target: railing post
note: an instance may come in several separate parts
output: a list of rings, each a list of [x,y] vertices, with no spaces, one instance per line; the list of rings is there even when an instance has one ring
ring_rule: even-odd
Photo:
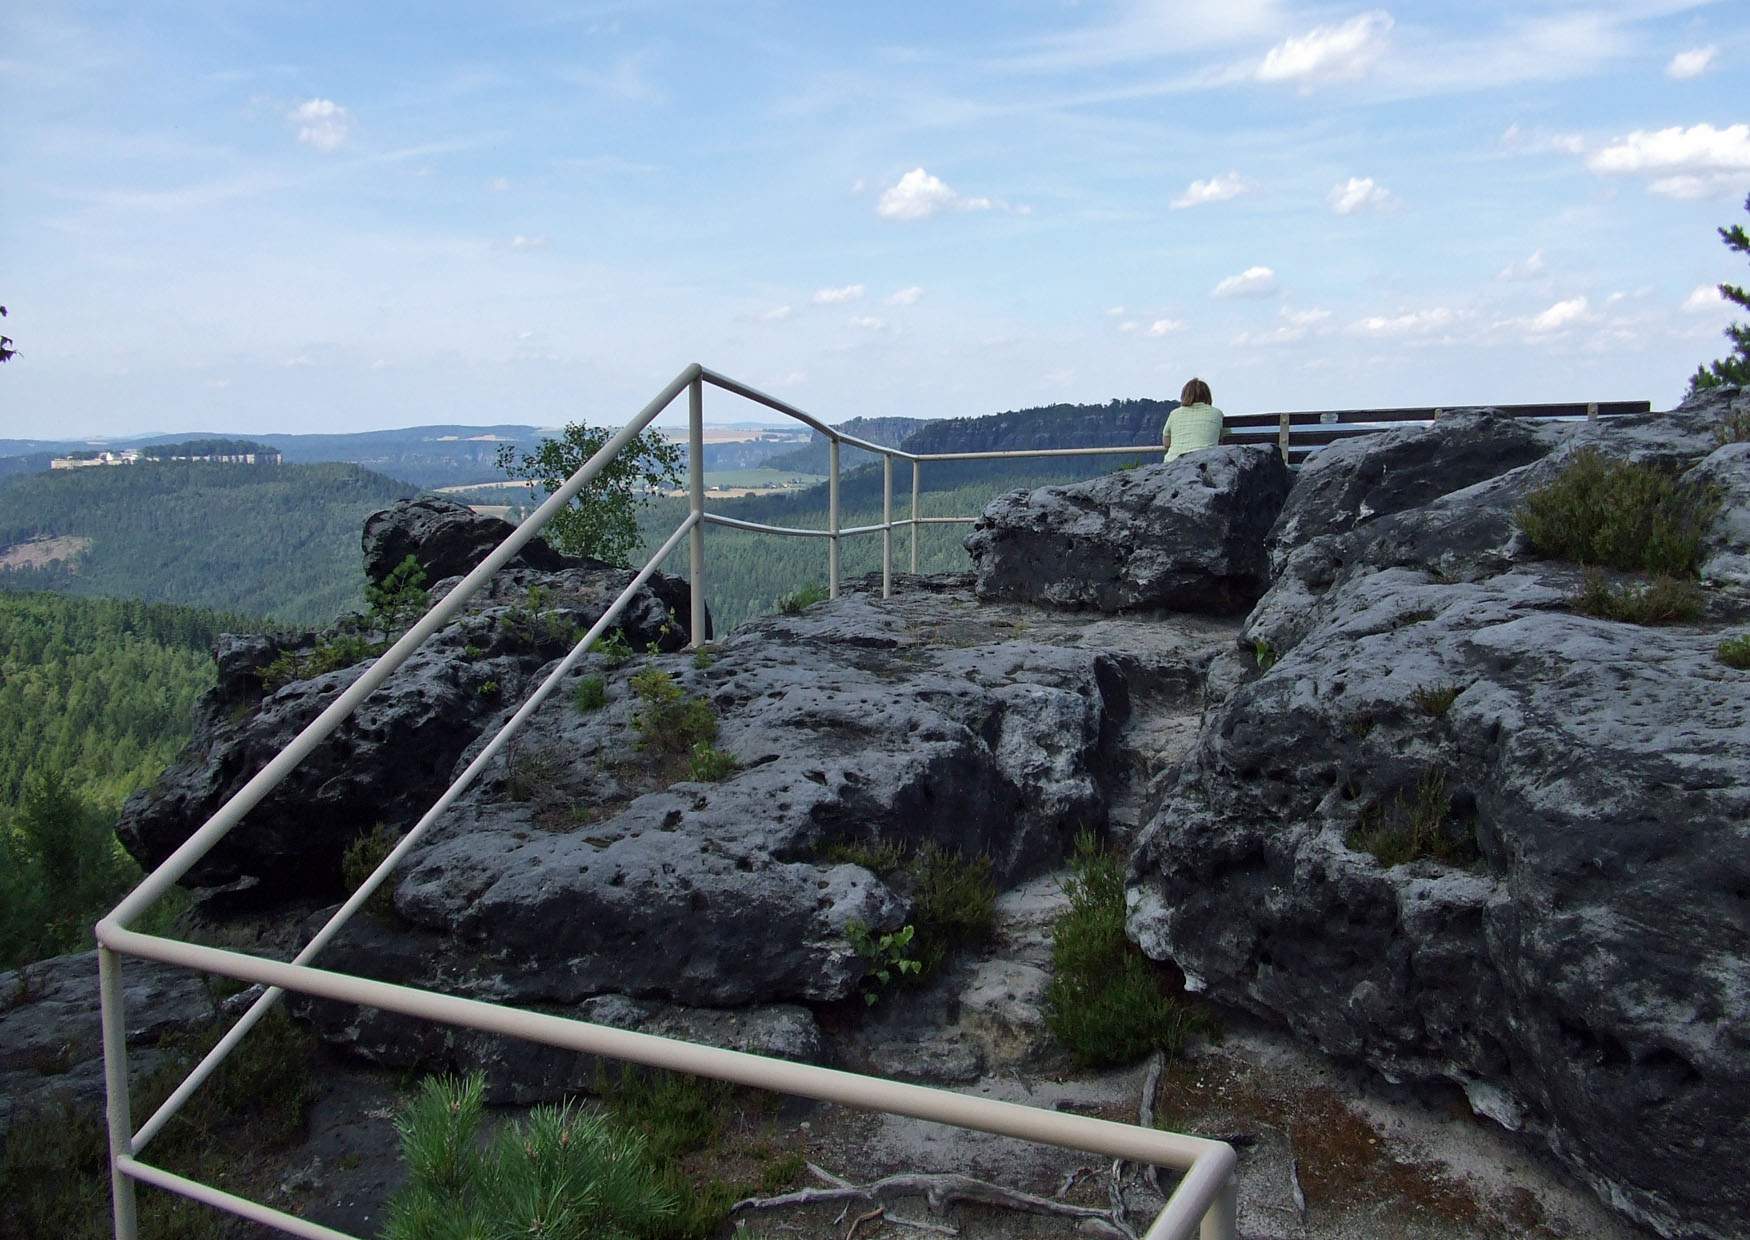
[[[703,468],[704,452],[702,412],[703,396],[703,380],[695,376],[689,384],[689,438],[688,467],[690,506],[694,521],[689,537],[690,625],[690,647],[697,648],[705,642],[706,612],[704,569],[704,499]]]
[[[1199,1240],[1235,1240],[1237,1225],[1237,1180],[1231,1173],[1214,1200],[1209,1206],[1200,1223]]]
[[[109,948],[99,945],[98,950],[101,1032],[104,1060],[107,1101],[106,1105],[113,1222],[115,1240],[138,1240],[134,1181],[118,1168],[116,1158],[131,1153],[132,1139],[126,1040],[126,1016],[119,971],[119,960]]]
[[[921,462],[914,458],[911,463],[912,469],[911,512],[910,573],[915,576],[919,571],[919,518],[920,472]]]
[[[1589,402],[1587,408],[1587,420],[1594,423],[1598,418],[1598,407],[1597,402]]]
[[[882,551],[883,599],[891,597],[892,588],[892,454],[883,454],[883,514]]]
[[[838,532],[840,528],[840,446],[837,438],[829,440],[829,598],[837,599],[840,591],[840,545]]]
[[[1289,463],[1290,441],[1290,429],[1291,421],[1289,412],[1283,411],[1279,416],[1279,450],[1284,464]]]

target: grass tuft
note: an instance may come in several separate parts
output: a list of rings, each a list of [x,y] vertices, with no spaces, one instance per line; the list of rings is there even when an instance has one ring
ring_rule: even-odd
[[[1719,662],[1729,667],[1740,670],[1750,670],[1750,632],[1723,640],[1718,644],[1717,655]]]
[[[635,674],[629,683],[640,704],[634,710],[632,725],[639,735],[638,747],[673,755],[687,755],[697,745],[714,741],[717,735],[717,720],[709,700],[689,696],[668,672],[651,666]]]
[[[1345,842],[1350,849],[1371,854],[1382,865],[1388,868],[1419,860],[1434,860],[1459,867],[1472,863],[1478,855],[1474,839],[1448,828],[1451,802],[1444,773],[1437,770],[1427,772],[1418,783],[1413,800],[1407,800],[1400,793],[1389,806],[1380,801],[1364,810]]]
[[[928,976],[955,950],[987,942],[994,933],[996,890],[989,857],[965,855],[930,841],[914,846],[901,841],[871,840],[830,845],[822,857],[828,863],[861,865],[910,898],[913,905],[911,923],[915,930],[914,953],[923,966],[916,976]]]
[[[1412,692],[1411,701],[1415,707],[1431,718],[1442,718],[1450,709],[1462,691],[1462,687],[1455,684],[1441,686],[1424,686]]]
[[[826,600],[830,596],[827,588],[815,583],[811,583],[777,599],[778,610],[786,615],[796,615],[812,605]]]
[[[574,705],[579,712],[587,714],[602,709],[607,704],[605,679],[598,675],[589,675],[580,679],[574,692]]]
[[[1052,928],[1052,975],[1046,991],[1046,1026],[1080,1066],[1093,1068],[1128,1064],[1156,1050],[1176,1055],[1189,1033],[1209,1027],[1208,1018],[1181,998],[1166,993],[1159,970],[1125,937],[1124,866],[1122,858],[1101,848],[1090,832],[1077,838],[1071,876],[1065,887],[1071,905]]]
[[[1599,570],[1589,568],[1579,591],[1569,598],[1570,605],[1579,613],[1606,620],[1643,625],[1656,625],[1693,622],[1704,612],[1704,599],[1699,587],[1692,582],[1658,575],[1639,587],[1628,583],[1612,584]]]
[[[731,754],[718,749],[708,741],[701,741],[694,744],[689,755],[688,766],[690,778],[696,781],[715,783],[728,778],[739,770],[739,763]]]
[[[349,893],[363,884],[399,842],[400,834],[385,824],[379,823],[370,831],[356,837],[344,852],[342,859],[342,884]],[[393,880],[386,878],[383,884],[373,893],[364,906],[366,911],[383,921],[392,922],[396,917],[393,901]]]

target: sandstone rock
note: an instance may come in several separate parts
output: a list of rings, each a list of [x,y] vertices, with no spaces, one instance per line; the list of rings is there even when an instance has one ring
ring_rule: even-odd
[[[1709,477],[1738,476],[1737,452],[1709,453],[1718,411],[1705,403],[1669,413],[1565,430],[1552,453],[1456,490],[1431,481],[1432,502],[1361,522],[1345,533],[1287,538],[1282,574],[1247,622],[1245,639],[1269,642],[1275,663],[1259,675],[1228,675],[1229,697],[1207,715],[1195,753],[1140,842],[1132,864],[1129,931],[1153,957],[1175,960],[1198,990],[1282,1022],[1326,1051],[1364,1061],[1394,1080],[1448,1080],[1463,1086],[1480,1112],[1536,1130],[1610,1202],[1665,1235],[1720,1237],[1741,1233],[1750,1191],[1734,1169],[1750,1157],[1750,930],[1742,911],[1749,885],[1750,693],[1715,656],[1716,625],[1645,629],[1568,613],[1574,566],[1531,560],[1511,511],[1581,446],[1681,468],[1707,457]],[[1384,865],[1361,849],[1357,828],[1386,820],[1407,826],[1417,799],[1441,810],[1443,832],[1477,859]],[[1325,488],[1351,512],[1371,501],[1361,486]],[[1377,445],[1399,455],[1411,433]],[[1365,481],[1364,460],[1343,467]]]
[[[1702,580],[1741,587],[1750,587],[1750,442],[1735,442],[1720,447],[1684,475],[1685,482],[1712,487],[1722,500],[1722,509],[1706,540],[1700,575]]]
[[[543,570],[506,566],[469,604],[462,616],[435,634],[194,869],[187,882],[196,888],[224,888],[230,906],[257,905],[295,896],[331,896],[340,890],[340,857],[350,842],[379,823],[404,828],[417,819],[449,782],[456,757],[530,687],[533,679],[599,617],[632,576],[627,570],[602,567]],[[264,691],[260,673],[278,655],[310,656],[335,635],[308,634],[300,638],[224,638],[218,646],[219,680],[200,708],[191,745],[153,786],[130,797],[117,830],[125,846],[148,869],[158,864],[273,757],[369,666],[367,661]],[[686,584],[656,577],[624,609],[617,626],[634,647],[680,648],[687,640],[664,593],[686,607]]]
[[[1183,456],[1171,463],[1122,471],[1075,485],[1009,493],[991,502],[965,542],[975,562],[979,596],[1112,611],[1152,608],[1234,614],[1254,602],[1269,581],[1263,541],[1288,492],[1289,474],[1273,447],[1225,446]]]
[[[101,1114],[105,1095],[96,952],[88,951],[43,960],[0,975],[0,1147],[15,1121],[33,1112],[66,1106]],[[150,1075],[167,1060],[166,1041],[207,1028],[217,1014],[201,977],[187,970],[145,961],[122,961],[123,996],[126,1008],[130,1074],[136,1081]]]
[[[424,568],[428,583],[467,574],[516,528],[505,520],[476,513],[469,506],[433,496],[402,500],[366,519],[361,543],[367,580],[380,581],[412,554]],[[577,565],[538,537],[525,546],[515,561],[534,568],[553,570]]]

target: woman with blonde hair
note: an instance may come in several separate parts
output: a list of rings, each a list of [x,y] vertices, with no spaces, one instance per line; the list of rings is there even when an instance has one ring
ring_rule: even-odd
[[[1210,387],[1203,379],[1194,378],[1185,384],[1180,397],[1180,405],[1169,414],[1163,432],[1163,446],[1166,450],[1164,461],[1169,462],[1189,452],[1216,446],[1222,433],[1223,412],[1213,406]]]

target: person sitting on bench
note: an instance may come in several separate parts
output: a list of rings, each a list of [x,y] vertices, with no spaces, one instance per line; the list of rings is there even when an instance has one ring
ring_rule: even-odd
[[[1186,453],[1217,446],[1222,432],[1223,414],[1213,406],[1210,387],[1203,379],[1193,378],[1183,386],[1179,406],[1168,415],[1163,432],[1164,461],[1170,462]]]

